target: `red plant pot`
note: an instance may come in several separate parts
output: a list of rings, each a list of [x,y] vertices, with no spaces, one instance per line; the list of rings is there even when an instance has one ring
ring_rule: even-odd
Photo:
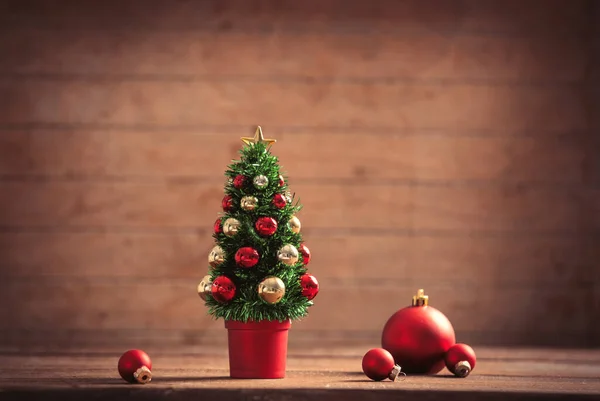
[[[276,379],[285,377],[288,339],[288,331],[291,325],[291,321],[287,320],[283,322],[275,321],[265,321],[244,323],[239,321],[225,321],[225,326],[228,330],[228,339],[230,374],[230,378],[259,379]]]

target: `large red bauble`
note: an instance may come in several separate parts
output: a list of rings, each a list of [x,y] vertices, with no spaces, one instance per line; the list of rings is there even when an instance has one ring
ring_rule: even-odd
[[[455,344],[455,332],[450,322],[443,313],[430,306],[409,306],[398,311],[390,317],[384,327],[382,337],[382,347],[391,353],[404,372],[415,374],[435,374],[444,368],[444,357],[449,348]]]
[[[448,370],[459,377],[467,377],[475,367],[476,361],[476,356],[474,350],[469,345],[461,343],[457,343],[448,350],[445,356],[445,363]],[[468,367],[463,363],[468,361]]]
[[[277,222],[274,218],[270,217],[262,216],[264,217],[259,217],[255,223],[255,228],[259,235],[264,236],[270,236],[274,234],[277,229]]]
[[[222,207],[225,212],[231,211],[233,207],[233,200],[231,196],[230,195],[226,195],[222,200]]]
[[[255,266],[259,260],[259,255],[258,251],[251,247],[243,247],[238,249],[235,255],[235,260],[237,265],[241,267],[248,268]]]
[[[246,181],[246,177],[242,175],[238,175],[234,178],[233,182],[233,186],[237,189],[240,189],[245,185]]]
[[[309,301],[315,298],[319,291],[319,284],[317,280],[313,275],[306,273],[300,277],[300,282],[302,289],[302,295],[306,297]]]
[[[143,384],[151,381],[152,377],[151,368],[152,370],[152,363],[149,356],[144,351],[137,349],[133,349],[125,352],[120,358],[118,362],[118,371],[121,377],[126,381],[132,383],[141,383]]]
[[[389,378],[395,381],[397,375],[401,371],[393,371],[396,366],[393,356],[386,350],[381,348],[370,349],[363,357],[362,362],[362,370],[369,378],[375,381],[380,381]]]
[[[219,234],[223,232],[222,230],[221,219],[222,218],[219,218],[215,221],[214,226],[214,232],[215,234]]]
[[[235,295],[236,290],[236,286],[230,278],[226,276],[219,276],[214,279],[211,289],[211,294],[213,298],[217,301],[221,303],[226,303],[232,300]]]
[[[303,243],[299,245],[298,250],[302,256],[303,260],[303,264],[306,265],[310,262],[311,256],[309,248]]]
[[[284,195],[278,193],[274,195],[272,202],[275,207],[279,209],[283,209],[286,206],[287,202]]]

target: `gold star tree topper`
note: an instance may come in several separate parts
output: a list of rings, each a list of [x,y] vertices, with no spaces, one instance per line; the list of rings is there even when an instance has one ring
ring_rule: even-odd
[[[268,149],[272,144],[276,142],[276,140],[274,139],[265,139],[263,135],[262,130],[260,126],[258,126],[255,132],[254,137],[242,137],[241,140],[247,145],[251,145],[259,143],[265,143],[267,146]]]

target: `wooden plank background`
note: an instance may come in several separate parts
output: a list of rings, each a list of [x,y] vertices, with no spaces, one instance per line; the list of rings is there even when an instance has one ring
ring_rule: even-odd
[[[594,0],[508,1],[477,0],[352,2],[336,0],[294,2],[269,0],[191,1],[67,1],[0,1],[0,337],[3,347],[63,347],[67,346],[223,343],[225,333],[221,322],[212,321],[194,291],[206,268],[206,256],[212,246],[211,230],[223,194],[223,171],[257,124],[279,141],[273,148],[305,208],[300,215],[306,240],[314,256],[310,268],[323,287],[308,318],[294,325],[291,343],[363,342],[376,346],[385,321],[396,310],[408,304],[417,288],[425,287],[433,304],[452,320],[459,340],[480,344],[600,346],[600,139],[599,6]]]
[[[600,8],[596,4],[591,16],[597,22],[592,25],[590,32],[592,33],[589,45],[592,50],[590,58],[589,68],[587,72],[588,80],[589,84],[586,86],[589,106],[588,111],[590,118],[590,147],[595,155],[589,163],[592,168],[590,182],[594,183],[591,193],[589,197],[592,212],[595,217],[594,223],[595,227],[600,227],[600,127],[600,79],[600,23]],[[596,268],[594,277],[594,310],[595,316],[600,315],[600,269]],[[598,265],[600,258],[600,246],[598,246],[600,241],[596,240],[592,248],[594,251],[592,257]],[[600,324],[595,323],[591,323],[594,339],[600,339]]]

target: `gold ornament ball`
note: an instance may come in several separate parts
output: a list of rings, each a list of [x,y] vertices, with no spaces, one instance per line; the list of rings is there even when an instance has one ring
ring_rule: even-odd
[[[213,248],[209,254],[208,258],[208,262],[210,266],[215,267],[219,266],[220,264],[224,262],[224,253],[223,249],[219,246],[218,245],[214,247]]]
[[[232,237],[237,234],[239,230],[241,225],[240,221],[234,218],[227,218],[223,224],[223,232],[226,236],[231,237]]]
[[[256,197],[250,196],[245,196],[241,198],[240,202],[241,208],[247,211],[251,211],[255,209],[258,205],[258,200]]]
[[[277,254],[278,260],[289,266],[294,264],[298,261],[299,257],[299,253],[296,247],[290,244],[286,244],[278,250]]]
[[[258,293],[261,299],[269,304],[276,304],[282,299],[285,294],[285,285],[282,280],[277,277],[273,276],[269,276],[264,279],[258,286]]]
[[[263,175],[259,175],[255,177],[254,176],[253,182],[254,186],[258,189],[263,189],[268,185],[269,181],[267,177]]]
[[[299,233],[301,229],[301,223],[299,219],[295,216],[291,216],[293,217],[289,220],[288,224],[292,232],[293,231],[295,233]]]
[[[200,283],[199,283],[197,288],[200,298],[206,301],[208,296],[211,292],[212,283],[210,275],[205,275],[207,276],[204,276]]]

